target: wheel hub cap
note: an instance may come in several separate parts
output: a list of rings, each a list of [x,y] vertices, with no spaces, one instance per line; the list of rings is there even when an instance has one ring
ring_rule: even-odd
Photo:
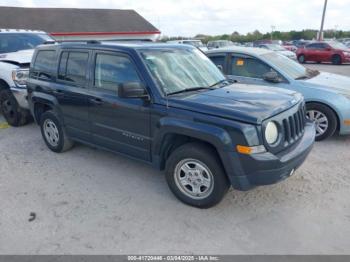
[[[319,111],[315,110],[309,110],[307,113],[307,118],[315,122],[316,128],[316,136],[320,136],[324,134],[327,130],[329,126],[329,122],[327,116],[323,113]]]
[[[177,164],[174,174],[177,187],[186,195],[193,199],[202,199],[206,197],[211,194],[213,190],[214,182],[213,176],[209,168],[205,164],[198,160],[192,159],[184,159]]]
[[[55,147],[58,145],[59,141],[59,133],[57,127],[53,121],[49,119],[45,120],[43,128],[44,130],[44,134],[47,141],[51,146]]]

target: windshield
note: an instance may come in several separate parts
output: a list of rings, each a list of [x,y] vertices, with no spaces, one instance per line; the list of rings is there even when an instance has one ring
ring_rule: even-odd
[[[209,87],[221,81],[225,80],[224,76],[218,68],[201,52],[195,49],[159,49],[155,50],[148,50],[141,53],[142,57],[156,82],[165,94],[169,94],[183,90],[202,87]]]
[[[347,49],[349,48],[345,45],[339,42],[328,42],[328,43],[332,48],[337,49]]]
[[[27,33],[1,33],[0,36],[0,53],[6,53],[29,49],[33,49],[37,46],[47,41],[51,40],[53,39],[49,36],[45,34],[39,33],[41,34]]]
[[[274,51],[285,51],[286,49],[279,45],[273,44],[269,44],[265,46],[269,47],[267,48]]]
[[[310,78],[315,75],[319,73],[316,71],[310,70],[306,68],[298,63],[284,56],[277,53],[270,52],[265,54],[261,55],[263,58],[276,68],[277,68],[284,72],[291,78],[296,79]]]

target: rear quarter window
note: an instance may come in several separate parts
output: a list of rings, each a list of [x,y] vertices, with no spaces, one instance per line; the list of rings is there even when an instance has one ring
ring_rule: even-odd
[[[56,58],[56,51],[52,50],[42,50],[38,51],[33,65],[31,69],[30,78],[39,78],[43,80],[47,80],[51,79],[54,74],[54,70]]]
[[[42,71],[47,72],[51,72],[54,66],[55,56],[55,51],[53,50],[41,50],[43,51],[38,51],[33,67],[34,70]]]

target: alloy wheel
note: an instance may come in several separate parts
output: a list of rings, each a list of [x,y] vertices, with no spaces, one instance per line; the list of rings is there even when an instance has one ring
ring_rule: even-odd
[[[187,196],[191,198],[196,200],[203,199],[207,197],[212,193],[214,186],[214,178],[212,173],[208,167],[205,164],[198,160],[192,159],[184,159],[177,164],[175,168],[174,174],[175,178],[175,182],[178,188]]]
[[[54,147],[58,146],[59,142],[59,132],[56,125],[52,120],[48,119],[47,118],[44,122],[43,127],[45,137],[47,141],[50,145]]]
[[[316,137],[323,135],[327,130],[329,126],[329,122],[327,116],[323,113],[319,111],[315,110],[311,110],[307,111],[307,118],[315,122],[316,126]]]

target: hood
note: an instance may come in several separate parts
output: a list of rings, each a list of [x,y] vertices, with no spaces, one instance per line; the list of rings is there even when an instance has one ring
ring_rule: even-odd
[[[344,94],[350,94],[350,77],[329,73],[323,72],[320,73],[320,74],[310,79],[305,80],[301,80],[304,82],[312,85],[317,88],[325,89]]]
[[[35,50],[31,49],[29,50],[23,50],[15,52],[9,53],[0,54],[0,61],[7,62],[14,64],[30,64],[34,51]]]
[[[181,108],[201,113],[254,124],[261,124],[263,120],[264,120],[287,110],[298,103],[303,97],[299,94],[288,90],[264,86],[240,84],[233,84],[225,87],[207,91],[202,91],[194,93],[185,93],[178,96],[169,98],[169,106]]]

